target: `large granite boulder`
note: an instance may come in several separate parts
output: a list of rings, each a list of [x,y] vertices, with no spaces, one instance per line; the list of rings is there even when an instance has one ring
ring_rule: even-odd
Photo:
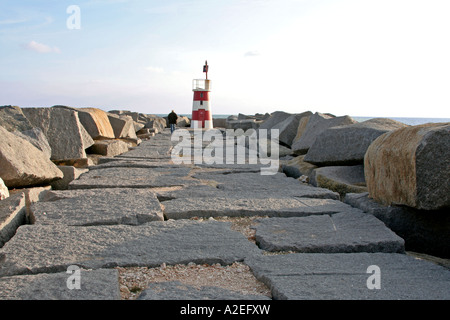
[[[77,111],[67,108],[56,108],[21,108],[27,118],[35,127],[40,128],[46,137],[51,148],[51,160],[62,160],[86,158],[85,149],[92,145],[94,142],[81,123],[79,119]]]
[[[36,185],[47,184],[63,177],[63,173],[58,169],[56,165],[52,163],[44,153],[35,147],[29,142],[9,132],[0,126],[0,135],[2,138],[0,141],[0,174],[6,186],[10,188],[16,188]]]
[[[377,138],[369,147],[364,159],[365,177],[370,197],[385,205],[400,204],[419,209],[434,210],[450,207],[450,123],[432,123],[423,125],[406,127],[386,133]]]
[[[108,115],[105,111],[97,108],[79,108],[77,109],[80,121],[93,139],[110,138],[115,138],[114,130],[111,125],[109,120]]]
[[[271,113],[270,117],[269,117],[260,124],[259,128],[262,129],[270,129],[279,123],[285,120],[291,116],[292,114],[286,112],[280,111],[276,111],[272,113]]]
[[[34,127],[33,126],[23,113],[20,107],[16,106],[0,106],[0,126],[1,126],[10,132],[20,131],[19,132],[30,130]]]
[[[126,139],[137,140],[137,137],[134,125],[134,122],[131,116],[114,114],[115,113],[108,113],[109,121],[113,129],[115,138],[118,139]]]
[[[51,146],[50,145],[46,137],[41,129],[36,127],[29,130],[22,131],[18,131],[12,132],[16,135],[28,141],[41,151],[50,159],[52,154]]]
[[[304,160],[311,163],[324,166],[347,165],[353,165],[362,164],[368,147],[375,139],[386,132],[406,127],[407,125],[394,120],[383,118],[375,118],[360,123],[331,127],[327,129],[317,136],[314,142],[309,149]]]
[[[316,113],[310,116],[308,122],[305,127],[302,134],[300,136],[296,136],[291,147],[294,152],[298,154],[305,154],[314,143],[317,137],[328,128],[343,125],[347,125],[356,123],[358,122],[348,116],[335,117],[328,114]]]
[[[367,192],[366,183],[365,185],[364,169],[363,165],[355,165],[353,166],[330,166],[317,168],[313,170],[309,181],[312,185],[317,187],[326,188],[339,193],[342,197],[349,193],[356,193]]]
[[[298,114],[291,115],[282,121],[274,125],[271,129],[279,129],[279,141],[284,144],[290,147],[292,144],[294,138],[296,137],[299,125],[299,123],[302,118],[311,116],[312,112],[309,111]]]
[[[17,106],[2,106],[0,109],[0,126],[26,140],[42,151],[50,158],[51,156],[51,148],[45,136],[40,128],[34,127],[30,121],[26,117],[23,112],[21,108]]]

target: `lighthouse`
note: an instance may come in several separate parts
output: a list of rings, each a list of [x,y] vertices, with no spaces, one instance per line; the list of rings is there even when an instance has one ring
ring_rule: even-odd
[[[194,79],[193,82],[193,104],[191,124],[191,128],[195,129],[200,128],[212,129],[213,125],[209,93],[210,93],[211,84],[208,78],[208,65],[206,60],[203,67],[203,71],[206,75],[206,79]]]

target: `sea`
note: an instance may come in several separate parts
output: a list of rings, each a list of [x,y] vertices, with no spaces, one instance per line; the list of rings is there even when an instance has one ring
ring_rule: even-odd
[[[429,123],[437,123],[450,122],[450,118],[424,118],[404,117],[385,117],[383,118],[388,118],[409,125],[419,125]],[[382,118],[380,117],[369,117],[351,116],[355,121],[362,122],[370,119],[377,118]],[[213,114],[213,118],[220,119],[227,118],[232,115],[228,114]],[[191,117],[191,114],[180,114],[180,116],[185,116],[189,118]],[[168,116],[165,114],[157,114],[157,116],[163,117]]]

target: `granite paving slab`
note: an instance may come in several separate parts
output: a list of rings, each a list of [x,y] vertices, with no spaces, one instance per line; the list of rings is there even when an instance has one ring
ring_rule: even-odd
[[[365,252],[404,252],[404,240],[389,229],[379,220],[373,216],[362,212],[353,211],[326,215],[302,217],[284,218],[258,219],[254,228],[256,232],[255,239],[260,248],[267,251],[283,251],[332,253]]]
[[[82,175],[79,179],[72,181],[69,185],[69,189],[82,189],[105,188],[145,188],[160,187],[179,186],[199,184],[198,180],[187,177],[191,169],[186,167],[172,168],[146,168],[134,167],[122,168],[109,167],[90,171]]]
[[[113,269],[85,270],[80,268],[79,273],[79,281],[69,277],[76,274],[72,271],[69,273],[65,272],[53,273],[50,274],[46,273],[34,275],[27,275],[13,276],[0,278],[0,300],[120,300],[120,296],[118,276],[117,270]]]
[[[137,300],[272,300],[268,297],[263,295],[257,295],[247,294],[218,287],[212,286],[204,286],[197,288],[190,285],[184,284],[178,281],[168,281],[164,282],[150,283],[146,289],[141,293]]]
[[[419,260],[405,254],[393,253],[337,253],[333,254],[319,253],[294,253],[282,255],[262,256],[248,259],[244,262],[249,265],[256,277],[267,285],[271,290],[273,299],[278,300],[402,300],[450,300],[450,271],[443,267],[424,260]]]
[[[65,271],[69,265],[74,264],[87,269],[111,268],[118,266],[139,266],[156,267],[164,263],[168,265],[175,264],[186,264],[190,262],[201,264],[213,264],[218,263],[226,265],[241,261],[245,258],[261,252],[255,245],[247,240],[243,234],[230,229],[230,223],[214,221],[171,220],[162,222],[151,222],[137,226],[124,225],[76,227],[61,225],[25,225],[18,228],[16,235],[0,249],[0,256],[3,256],[0,266],[0,277],[12,275],[56,272]]]
[[[163,221],[164,217],[161,205],[156,196],[150,189],[110,188],[112,189],[105,189],[71,190],[63,191],[51,191],[47,192],[45,201],[37,202],[31,205],[32,222],[36,224],[61,224],[71,226],[106,225],[121,224],[137,225],[153,221]]]
[[[330,214],[340,212],[353,211],[358,210],[339,201],[330,199],[287,198],[272,198],[268,194],[266,198],[251,198],[237,197],[233,198],[227,197],[212,197],[182,198],[165,201],[163,203],[165,216],[170,219],[188,219],[194,217],[210,217],[227,216],[231,217],[254,216],[285,217],[294,217],[314,215]]]
[[[313,187],[302,183],[296,179],[287,177],[282,173],[277,173],[274,175],[262,175],[256,172],[239,172],[235,173],[205,172],[200,172],[192,175],[192,177],[197,179],[214,181],[219,189],[226,191],[241,193],[251,192],[255,194],[259,194],[265,197],[274,194],[282,195],[286,197],[302,197],[328,199],[339,199],[339,194],[328,189]]]

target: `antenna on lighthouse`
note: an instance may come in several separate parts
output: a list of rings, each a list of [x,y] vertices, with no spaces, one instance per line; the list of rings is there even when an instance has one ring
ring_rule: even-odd
[[[208,69],[209,67],[207,63],[207,59],[205,62],[205,65],[203,67],[203,72],[206,73],[206,79],[208,79]]]

